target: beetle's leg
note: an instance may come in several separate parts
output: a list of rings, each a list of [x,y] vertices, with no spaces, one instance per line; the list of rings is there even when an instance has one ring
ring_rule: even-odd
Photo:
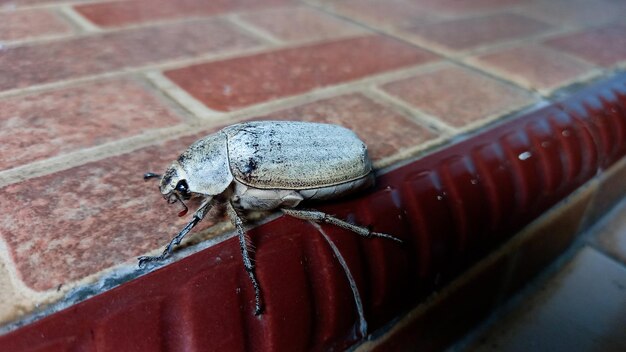
[[[245,232],[242,221],[231,202],[229,200],[226,205],[226,209],[232,224],[236,227],[239,239],[239,241],[245,269],[251,281],[255,291],[255,315],[260,315],[263,310],[263,306],[261,296],[260,286],[256,277],[254,263],[250,256],[250,239]]]
[[[198,210],[195,212],[191,221],[170,241],[161,255],[157,256],[143,256],[138,258],[139,262],[138,264],[140,268],[144,267],[146,263],[163,260],[171,253],[174,247],[180,244],[180,243],[187,233],[201,221],[211,208],[213,204],[212,199],[208,199],[202,203]]]
[[[282,212],[290,216],[300,219],[313,221],[318,223],[322,222],[334,225],[353,232],[367,238],[376,237],[384,238],[396,241],[402,244],[402,240],[390,235],[371,231],[367,228],[355,225],[339,219],[322,212],[313,210],[305,210],[281,208]]]

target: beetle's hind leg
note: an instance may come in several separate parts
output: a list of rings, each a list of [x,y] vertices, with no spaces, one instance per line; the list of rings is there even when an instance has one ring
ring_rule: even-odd
[[[260,288],[255,272],[255,264],[250,256],[251,248],[251,242],[244,229],[243,222],[231,202],[229,200],[226,204],[226,209],[232,224],[236,227],[245,269],[251,281],[255,291],[255,315],[260,315],[263,310],[262,298]]]
[[[397,242],[402,243],[402,240],[390,235],[384,233],[372,232],[368,228],[352,224],[322,212],[313,210],[305,210],[281,208],[282,212],[288,215],[299,219],[313,221],[319,223],[326,223],[334,225],[353,232],[366,238],[377,237],[389,239]]]
[[[147,263],[164,260],[172,251],[175,246],[179,245],[182,240],[187,233],[200,222],[212,207],[212,201],[208,200],[204,202],[194,214],[192,219],[168,244],[161,255],[157,256],[143,256],[138,258],[139,262],[138,265],[140,268],[144,267]]]

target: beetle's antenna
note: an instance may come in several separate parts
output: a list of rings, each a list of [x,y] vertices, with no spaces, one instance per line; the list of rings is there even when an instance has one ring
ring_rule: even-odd
[[[143,175],[144,180],[147,181],[150,179],[155,178],[159,178],[159,180],[162,176],[159,174],[151,172],[148,172]]]

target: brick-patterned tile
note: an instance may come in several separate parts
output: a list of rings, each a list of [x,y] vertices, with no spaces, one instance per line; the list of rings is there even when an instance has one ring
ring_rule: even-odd
[[[530,2],[533,0],[475,0],[469,1],[447,0],[416,0],[415,3],[419,6],[429,8],[441,13],[448,14],[459,15],[464,14],[497,10]]]
[[[398,152],[420,144],[437,136],[425,128],[416,124],[407,117],[394,110],[359,93],[355,93],[318,101],[257,118],[265,120],[295,120],[339,124],[351,129],[367,144],[370,157],[375,161],[392,155]]]
[[[52,35],[71,33],[71,27],[56,15],[46,10],[25,10],[20,11],[0,13],[0,41],[8,41]]]
[[[140,133],[148,129],[169,126],[181,121],[154,97],[145,91],[143,87],[135,82],[126,80],[117,80],[108,82],[98,83],[0,100],[0,138],[3,142],[0,151],[0,169],[4,169],[83,148],[89,147]]]
[[[481,17],[465,18],[415,26],[406,29],[408,33],[415,35],[435,44],[450,50],[461,51],[483,46],[490,45],[510,40],[522,38],[544,32],[552,27],[547,24],[543,23],[530,18],[514,14],[505,13]]]
[[[8,48],[0,53],[0,90],[25,87],[32,85],[50,82],[131,67],[135,67],[161,61],[194,56],[209,53],[215,53],[242,48],[247,48],[256,45],[256,41],[246,36],[226,22],[215,20],[199,21],[130,30],[95,36],[88,36],[66,41],[58,41],[36,45]]]
[[[441,69],[387,84],[382,87],[385,91],[404,100],[425,112],[436,117],[449,124],[458,127],[462,127],[480,120],[507,112],[527,104],[533,101],[528,93],[504,84],[492,79],[459,67],[446,67]]]
[[[626,61],[626,24],[624,25],[611,25],[587,30],[567,35],[547,41],[547,45],[567,52],[588,61],[602,66],[609,67],[621,62]]]
[[[169,205],[160,195],[157,182],[144,182],[141,175],[147,171],[162,171],[196,138],[187,138],[149,147],[127,154],[106,159],[38,178],[0,188],[3,200],[0,204],[0,232],[21,278],[27,286],[38,291],[51,289],[95,273],[103,269],[133,258],[148,251],[165,245],[190,217],[178,218],[179,205]],[[208,225],[212,219],[205,219]]]
[[[278,38],[287,41],[295,41],[311,39],[322,39],[335,38],[341,36],[363,33],[365,31],[358,27],[347,22],[334,18],[319,11],[303,7],[293,7],[265,11],[261,11],[241,16],[244,20],[256,26]]]
[[[553,89],[573,80],[591,71],[593,66],[572,58],[560,52],[538,45],[531,44],[494,52],[484,55],[478,57],[472,60],[488,68],[494,68],[500,73],[506,77],[513,80],[526,87],[543,90],[544,89]]]
[[[626,17],[626,2],[621,1],[603,0],[590,1],[586,0],[552,0],[548,1],[530,2],[526,5],[520,8],[520,12],[531,17],[554,24],[578,26],[582,24],[586,26],[603,24]]]
[[[292,3],[292,0],[245,0],[241,1],[217,0],[208,1],[204,0],[137,0],[133,1],[112,1],[74,6],[76,10],[95,24],[106,27],[122,26],[160,20],[216,15],[236,11],[247,11]]]
[[[67,3],[69,1],[63,0],[0,0],[0,10],[9,9],[7,10],[12,10],[16,8],[27,6],[37,5],[42,4]],[[72,2],[92,1],[94,0],[72,0]]]
[[[279,50],[272,52],[202,64],[166,72],[166,76],[172,80],[210,108],[223,111],[231,110],[282,97],[298,94],[320,87],[344,82],[387,71],[434,60],[435,56],[422,50],[382,36],[365,36],[332,42]]]
[[[374,25],[391,26],[398,26],[404,24],[416,23],[417,22],[422,23],[431,21],[433,17],[437,18],[437,14],[426,8],[417,5],[407,0],[391,0],[387,1],[371,0],[345,0],[333,2],[330,8],[352,18],[370,23]]]

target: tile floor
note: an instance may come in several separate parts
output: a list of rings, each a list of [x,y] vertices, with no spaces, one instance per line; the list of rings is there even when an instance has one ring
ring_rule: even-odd
[[[496,313],[496,318],[490,321],[482,333],[474,333],[470,343],[464,342],[464,346],[458,345],[450,349],[454,351],[592,351],[618,351],[626,349],[624,329],[626,320],[626,203],[623,203],[615,209],[592,230],[583,247],[557,272],[532,284],[520,297],[516,297],[514,303]]]

